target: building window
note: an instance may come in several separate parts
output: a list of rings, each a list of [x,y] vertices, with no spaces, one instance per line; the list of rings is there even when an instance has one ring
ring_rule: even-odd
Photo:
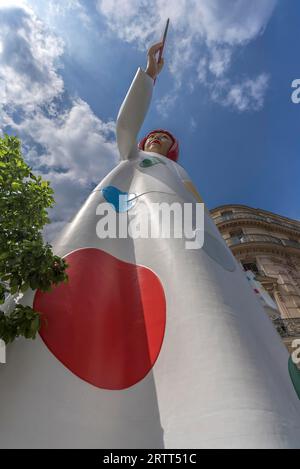
[[[245,271],[251,270],[254,274],[258,274],[259,272],[256,262],[243,262],[242,260],[242,265]]]
[[[232,210],[229,210],[221,212],[221,216],[223,216],[232,215],[233,213],[233,211]]]
[[[236,238],[240,240],[242,237],[243,239],[244,233],[242,229],[236,229],[236,230],[229,232],[231,238]]]

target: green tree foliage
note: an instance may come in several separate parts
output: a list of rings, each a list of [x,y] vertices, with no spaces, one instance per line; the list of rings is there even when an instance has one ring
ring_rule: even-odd
[[[67,280],[66,269],[66,262],[53,254],[51,245],[43,242],[42,229],[49,221],[47,210],[54,205],[53,191],[48,182],[33,174],[30,167],[26,164],[22,156],[20,140],[16,137],[5,135],[0,141],[0,304],[3,304],[8,293],[13,295],[24,292],[29,288],[50,291],[52,286]],[[7,314],[0,310],[0,337],[7,344],[19,336],[34,338],[40,327],[42,318],[40,314],[29,307],[18,304],[13,311]]]

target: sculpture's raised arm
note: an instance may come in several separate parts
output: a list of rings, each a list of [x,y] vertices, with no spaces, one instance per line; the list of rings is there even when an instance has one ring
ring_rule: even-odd
[[[121,158],[127,159],[134,155],[137,147],[136,139],[145,117],[151,101],[154,81],[162,69],[164,62],[162,58],[158,64],[155,56],[162,46],[162,42],[152,45],[148,52],[148,58],[146,72],[139,68],[118,113],[116,129],[117,142]]]

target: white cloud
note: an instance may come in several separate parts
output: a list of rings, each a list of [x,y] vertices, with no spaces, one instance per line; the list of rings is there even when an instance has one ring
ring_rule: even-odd
[[[229,72],[232,58],[237,47],[244,46],[264,32],[276,4],[277,0],[169,0],[156,0],[149,2],[142,0],[97,0],[98,10],[105,18],[110,29],[122,39],[135,44],[141,49],[147,48],[150,43],[161,37],[166,19],[170,17],[171,31],[168,38],[166,55],[170,70],[174,75],[177,85],[181,84],[185,73],[189,74],[188,84],[191,90],[196,85],[197,76],[201,85],[215,84]],[[248,102],[251,108],[256,107],[251,102],[252,93],[250,91]],[[194,81],[190,78],[192,73],[195,77]],[[169,101],[168,95],[165,100]]]
[[[199,62],[196,70],[197,72],[197,76],[200,83],[206,83],[207,79],[208,69],[208,61],[207,57],[202,57]]]
[[[169,111],[174,107],[175,103],[175,99],[171,92],[168,94],[167,94],[156,103],[156,107],[157,111],[161,114],[161,116],[165,118],[169,115]]]
[[[19,124],[13,123],[15,129],[25,140],[30,138],[44,149],[36,162],[36,167],[44,167],[51,171],[51,167],[67,172],[69,178],[84,184],[96,183],[103,172],[109,170],[116,161],[116,144],[111,138],[114,131],[114,122],[103,123],[92,111],[88,104],[80,99],[75,99],[65,112],[53,119],[48,117],[40,110],[29,116]]]
[[[222,76],[228,69],[230,65],[232,52],[228,47],[219,47],[215,46],[211,48],[210,55],[209,70],[214,76],[218,77]]]
[[[87,103],[79,98],[66,97],[63,80],[59,73],[59,60],[63,52],[63,43],[59,38],[49,31],[24,2],[11,1],[0,5],[0,38],[2,49],[0,56],[0,101],[2,108],[0,127],[0,134],[8,126],[21,137],[26,158],[35,171],[41,173],[46,179],[50,180],[55,191],[56,207],[51,212],[51,217],[55,223],[47,228],[46,233],[49,240],[79,207],[91,189],[117,162],[117,151],[112,134],[114,130],[114,122],[104,122],[95,115]]]
[[[68,15],[76,16],[81,22],[85,27],[90,28],[92,21],[91,17],[87,14],[86,6],[84,0],[82,2],[79,0],[46,0],[42,3],[41,0],[29,0],[32,6],[38,11],[42,13],[44,18],[47,18],[47,24],[51,24],[55,27],[58,18],[64,18],[67,22],[68,18],[69,20]]]
[[[50,101],[63,91],[63,80],[57,72],[57,63],[63,51],[63,45],[61,41],[47,30],[29,7],[6,7],[1,9],[0,22],[0,39],[2,46],[0,58],[0,104],[12,107],[22,106],[23,110],[29,111],[36,106]]]
[[[226,80],[217,82],[212,90],[212,97],[214,101],[218,102],[224,106],[230,107],[239,111],[242,112],[246,110],[256,111],[261,109],[263,105],[265,93],[268,86],[269,78],[267,74],[263,73],[254,79],[246,79],[242,82],[233,84]]]
[[[174,33],[188,33],[194,37],[202,36],[209,42],[234,45],[244,43],[254,38],[263,31],[271,15],[277,0],[231,0],[175,0],[155,0],[151,2],[144,0],[97,0],[98,11],[106,17],[108,24],[119,36],[128,41],[138,41],[143,45],[161,33],[165,21],[169,16]],[[181,42],[176,35],[176,41]]]
[[[196,28],[196,22],[200,21],[205,33],[206,38],[209,42],[224,43],[230,45],[239,45],[250,41],[263,32],[276,4],[276,0],[242,0],[228,0],[224,2],[224,0],[202,0],[193,2],[195,6],[195,10],[193,13],[193,24]]]

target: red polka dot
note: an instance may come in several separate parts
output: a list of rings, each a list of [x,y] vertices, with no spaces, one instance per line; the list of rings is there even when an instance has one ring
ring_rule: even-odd
[[[95,248],[85,248],[73,252],[67,256],[69,282],[53,288],[52,292],[44,293],[37,290],[34,301],[34,309],[42,313],[44,320],[40,335],[51,352],[71,371],[84,380],[100,388],[115,390],[127,388],[142,380],[153,366],[159,354],[163,340],[166,318],[166,306],[164,292],[159,279],[150,269],[121,261],[109,254]]]

